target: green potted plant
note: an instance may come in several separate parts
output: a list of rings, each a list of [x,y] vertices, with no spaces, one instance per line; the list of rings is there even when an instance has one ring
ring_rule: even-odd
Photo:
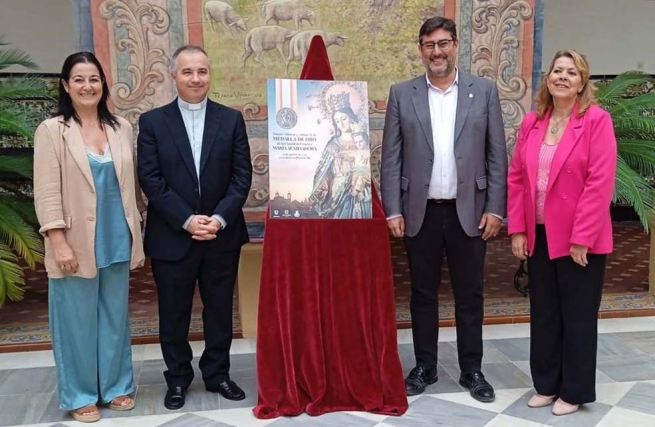
[[[655,225],[653,214],[655,207],[655,191],[653,187],[655,176],[655,94],[652,90],[654,80],[643,72],[629,71],[619,75],[607,84],[598,84],[597,101],[612,115],[618,150],[618,159],[614,197],[614,204],[632,206],[642,224],[647,231]]]
[[[25,193],[24,187],[15,177],[31,180],[32,174],[32,156],[5,155],[0,155],[0,308],[8,298],[13,301],[22,300],[24,293],[24,278],[21,260],[32,269],[43,260],[43,246],[42,241],[35,228],[37,224],[31,197]],[[36,76],[20,75],[0,79],[0,136],[19,136],[31,140],[36,122],[34,114],[21,107],[20,100],[49,97],[46,85]],[[12,66],[19,66],[32,70],[38,68],[28,54],[17,49],[8,48],[3,36],[0,34],[0,71]]]

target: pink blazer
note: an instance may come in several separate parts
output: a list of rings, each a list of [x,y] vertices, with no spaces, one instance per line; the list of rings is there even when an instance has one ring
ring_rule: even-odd
[[[617,146],[611,117],[604,109],[594,105],[581,117],[577,116],[575,107],[553,159],[545,199],[545,224],[549,255],[551,259],[570,255],[571,244],[587,246],[590,253],[603,254],[610,253],[613,247],[612,226],[609,210],[614,188],[617,159]],[[534,252],[536,223],[536,185],[539,151],[548,127],[550,112],[541,120],[537,120],[536,113],[531,112],[523,120],[509,171],[508,182],[508,234],[527,233],[529,253]]]

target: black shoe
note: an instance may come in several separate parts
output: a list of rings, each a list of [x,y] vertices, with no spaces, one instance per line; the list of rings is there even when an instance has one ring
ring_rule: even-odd
[[[183,407],[185,403],[185,397],[186,389],[179,386],[169,387],[165,397],[164,404],[165,407],[170,410],[175,410],[179,409]]]
[[[428,385],[435,383],[438,379],[436,367],[433,371],[420,366],[418,366],[411,370],[408,376],[405,380],[406,392],[408,396],[417,395],[423,393]]]
[[[206,385],[206,390],[213,392],[218,392],[220,395],[229,400],[237,401],[245,399],[245,393],[234,381],[230,380],[225,380],[214,386]]]
[[[487,403],[495,401],[495,393],[493,388],[485,379],[483,374],[480,371],[461,375],[459,381],[460,385],[470,390],[471,396],[478,401]]]

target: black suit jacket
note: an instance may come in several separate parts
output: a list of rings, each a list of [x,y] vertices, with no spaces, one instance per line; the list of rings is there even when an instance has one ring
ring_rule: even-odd
[[[237,111],[209,100],[207,105],[201,155],[199,180],[196,173],[190,144],[177,99],[171,103],[140,115],[137,145],[138,174],[142,190],[148,199],[148,209],[144,247],[146,255],[156,259],[172,261],[181,259],[188,251],[194,241],[183,225],[192,214],[219,215],[226,221],[226,227],[217,233],[216,239],[202,243],[219,252],[237,249],[249,240],[242,210],[250,190],[252,174],[250,152],[245,123],[241,114]]]

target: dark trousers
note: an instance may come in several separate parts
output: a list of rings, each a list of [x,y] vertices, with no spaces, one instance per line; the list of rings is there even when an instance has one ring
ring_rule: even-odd
[[[549,259],[545,229],[543,225],[537,225],[535,252],[528,259],[531,313],[530,366],[535,389],[541,395],[558,395],[566,402],[573,404],[581,404],[596,401],[595,388],[597,345],[597,320],[601,299],[606,259],[606,255],[587,254],[588,265],[583,267],[575,263],[570,256],[553,259]]]
[[[152,269],[158,292],[159,307],[160,341],[164,360],[168,369],[164,374],[169,387],[180,386],[184,388],[189,386],[194,376],[191,363],[193,356],[188,337],[195,286],[197,281],[203,305],[202,313],[205,348],[200,360],[199,365],[205,384],[215,385],[229,378],[230,361],[229,352],[232,340],[232,319],[233,295],[239,263],[240,249],[227,252],[220,252],[209,250],[204,242],[193,242],[191,248],[183,259],[175,261],[152,260]]]
[[[480,370],[483,350],[482,333],[482,326],[484,314],[483,289],[483,276],[486,242],[479,237],[470,237],[463,230],[458,218],[455,204],[437,204],[428,201],[424,223],[416,236],[405,238],[410,268],[412,287],[410,306],[415,356],[417,365],[432,369],[436,367],[438,351],[438,332],[439,322],[438,291],[441,280],[441,271],[444,249],[446,256],[454,295],[458,353],[460,369],[464,374]]]

